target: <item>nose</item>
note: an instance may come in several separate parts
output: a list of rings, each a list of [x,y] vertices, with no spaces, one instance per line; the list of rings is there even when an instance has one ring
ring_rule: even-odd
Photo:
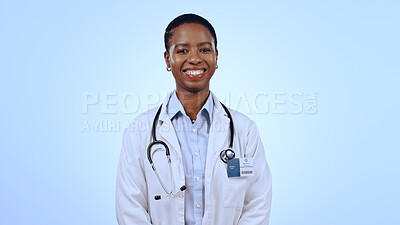
[[[188,62],[191,64],[196,65],[200,63],[201,63],[201,59],[199,53],[198,55],[197,51],[191,51],[188,58]]]

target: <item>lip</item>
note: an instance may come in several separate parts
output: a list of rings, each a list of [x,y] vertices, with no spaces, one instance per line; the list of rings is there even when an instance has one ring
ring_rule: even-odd
[[[187,68],[182,70],[186,77],[193,80],[200,79],[204,76],[207,71],[207,69],[205,68]],[[200,72],[201,71],[203,72]]]

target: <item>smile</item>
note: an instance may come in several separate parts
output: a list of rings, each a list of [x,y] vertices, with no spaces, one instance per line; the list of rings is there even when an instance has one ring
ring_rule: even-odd
[[[187,69],[182,71],[186,74],[187,77],[192,78],[198,79],[199,78],[203,77],[204,73],[205,75],[206,69]]]

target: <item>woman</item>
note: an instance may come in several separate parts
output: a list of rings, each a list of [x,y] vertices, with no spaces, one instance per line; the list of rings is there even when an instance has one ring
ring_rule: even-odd
[[[234,224],[247,225],[268,224],[271,204],[271,175],[265,157],[264,149],[255,123],[242,114],[225,107],[209,89],[210,80],[217,68],[218,51],[216,34],[211,24],[202,17],[192,14],[185,14],[174,19],[166,28],[164,41],[166,50],[164,56],[167,67],[167,71],[171,71],[175,79],[176,89],[167,96],[161,106],[143,113],[136,118],[126,130],[123,137],[123,143],[118,168],[116,192],[116,210],[118,223],[122,225],[145,224],[197,224],[223,225]],[[152,129],[142,129],[148,126]]]

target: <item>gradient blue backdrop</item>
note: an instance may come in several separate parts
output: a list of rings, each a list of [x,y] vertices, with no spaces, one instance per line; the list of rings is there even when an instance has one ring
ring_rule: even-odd
[[[188,1],[54,1],[0,1],[0,95],[1,99],[0,186],[0,224],[59,225],[116,224],[114,208],[114,192],[116,169],[124,126],[139,113],[159,103],[174,86],[172,75],[166,72],[163,57],[163,32],[170,20],[183,13],[192,12],[202,15],[212,23],[217,31],[219,54],[219,67],[212,80],[211,89],[222,98],[229,96],[233,101],[229,105],[242,111],[257,122],[266,149],[266,153],[273,175],[273,201],[270,225],[353,225],[400,224],[399,190],[400,110],[399,97],[400,5],[398,1],[334,0],[324,1]],[[286,112],[271,111],[262,113],[254,111],[254,105],[262,109],[272,103],[274,93],[282,93],[283,102],[292,93],[303,93],[295,98],[305,104],[306,94],[317,93],[315,113],[293,112],[288,102],[281,105]],[[245,96],[250,106],[240,103],[240,96]],[[123,112],[124,107],[138,109],[131,113]],[[112,123],[122,122],[122,126],[114,129]],[[85,108],[86,99],[95,103]],[[103,124],[103,129],[96,129],[95,123]],[[125,103],[120,99],[127,95]]]

